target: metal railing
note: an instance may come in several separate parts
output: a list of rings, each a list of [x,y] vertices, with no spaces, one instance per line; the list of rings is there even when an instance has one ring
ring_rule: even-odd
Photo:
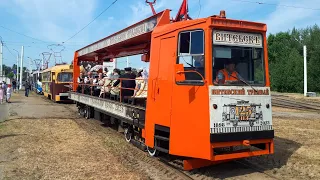
[[[134,79],[124,78],[116,78],[118,79],[112,78],[103,78],[103,85],[99,85],[88,83],[78,83],[78,85],[76,89],[76,92],[80,93],[89,95],[93,96],[97,96],[96,92],[98,86],[100,89],[98,97],[101,98],[106,98],[106,94],[109,94],[120,98],[120,102],[123,102],[123,98],[127,97],[138,98],[142,98],[140,97],[136,97],[143,93],[148,91],[148,86],[147,79],[139,78]],[[123,82],[124,81],[135,81],[137,80],[146,81],[146,83],[143,88],[144,89],[138,88],[127,88],[121,87],[121,85]],[[133,95],[131,96],[123,96],[122,91],[125,90],[131,90],[133,91]],[[116,93],[114,94],[111,93],[113,87],[119,90],[119,94]],[[114,87],[113,85],[117,80],[121,80],[120,81],[118,85]],[[108,91],[101,94],[101,92],[102,88],[106,89],[107,87]],[[70,91],[73,92],[73,83],[70,83]],[[110,82],[106,87],[104,84],[106,80],[110,80]],[[142,91],[141,93],[137,95],[134,91]],[[82,90],[79,92],[79,87]],[[99,79],[97,83],[99,83],[100,80]]]

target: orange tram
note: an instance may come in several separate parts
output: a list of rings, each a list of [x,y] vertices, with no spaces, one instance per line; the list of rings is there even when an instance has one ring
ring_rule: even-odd
[[[185,170],[190,170],[214,164],[247,157],[274,154],[274,132],[272,124],[272,116],[266,33],[267,28],[266,24],[241,20],[227,19],[223,10],[217,15],[199,19],[191,19],[183,8],[187,8],[184,0],[176,19],[170,19],[170,10],[165,10],[154,15],[129,27],[76,51],[74,56],[73,67],[73,90],[69,92],[69,98],[75,101],[81,114],[88,118],[93,118],[107,121],[111,124],[117,125],[123,129],[126,140],[143,148],[152,156],[156,156],[160,152],[183,158],[183,165]],[[77,91],[81,62],[91,62],[102,63],[116,58],[141,54],[141,60],[150,64],[147,97],[138,101],[131,97],[111,96],[107,98],[96,97]],[[234,73],[229,73],[224,69],[231,64],[227,62],[234,62]]]

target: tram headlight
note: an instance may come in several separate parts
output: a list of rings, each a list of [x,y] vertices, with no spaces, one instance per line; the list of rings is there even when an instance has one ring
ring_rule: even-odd
[[[266,108],[269,109],[270,107],[270,105],[268,104],[266,104]]]
[[[217,104],[213,104],[213,108],[216,109],[217,109],[218,105],[217,107]]]

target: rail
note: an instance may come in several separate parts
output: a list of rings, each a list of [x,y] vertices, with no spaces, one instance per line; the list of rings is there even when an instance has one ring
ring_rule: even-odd
[[[289,100],[287,96],[279,95],[272,95],[272,105],[276,107],[288,108],[291,109],[303,110],[312,111],[320,111],[320,107],[319,103],[314,103],[306,102],[299,100]]]

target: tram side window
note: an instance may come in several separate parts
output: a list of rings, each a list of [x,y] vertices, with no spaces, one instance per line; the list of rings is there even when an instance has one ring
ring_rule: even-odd
[[[179,36],[179,43],[178,64],[183,64],[184,68],[185,71],[192,70],[199,72],[203,77],[205,77],[204,66],[205,68],[204,53],[204,31],[202,30],[197,30],[193,31],[181,32]],[[185,73],[185,76],[186,80],[198,80],[196,81],[202,80],[202,78],[199,74],[195,73]]]

